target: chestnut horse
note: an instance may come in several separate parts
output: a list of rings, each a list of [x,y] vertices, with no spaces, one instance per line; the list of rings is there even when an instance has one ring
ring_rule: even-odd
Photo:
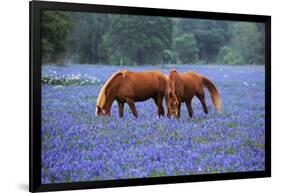
[[[165,95],[165,91],[167,79],[165,75],[158,71],[137,72],[133,72],[125,70],[114,73],[111,77],[105,84],[101,90],[98,97],[97,101],[96,110],[96,116],[105,115],[111,115],[111,106],[116,99],[118,103],[119,112],[119,116],[123,118],[124,104],[126,103],[128,104],[134,116],[138,118],[138,114],[134,102],[138,102],[147,100],[153,98],[158,108],[158,116],[164,116],[164,109],[162,103]]]
[[[210,80],[205,77],[194,72],[179,73],[175,70],[171,70],[169,74],[165,96],[166,103],[167,109],[167,116],[171,117],[180,118],[180,113],[181,103],[184,102],[188,110],[189,117],[193,117],[193,110],[191,104],[193,97],[196,96],[200,101],[206,114],[208,113],[208,109],[205,101],[205,97],[204,86],[209,90],[214,106],[219,113],[221,108],[220,100],[220,96],[218,91],[216,87]]]

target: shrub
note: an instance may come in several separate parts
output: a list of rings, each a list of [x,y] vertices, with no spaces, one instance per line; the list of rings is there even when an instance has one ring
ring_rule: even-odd
[[[72,74],[63,75],[59,76],[54,73],[53,74],[45,75],[42,76],[41,81],[43,84],[56,85],[65,85],[63,86],[72,85],[92,85],[97,84],[101,81],[99,79],[95,77],[91,77],[86,74],[82,75],[80,74],[76,75]]]
[[[220,64],[243,64],[243,60],[241,56],[239,56],[239,55],[235,50],[230,47],[227,47],[225,46],[221,48],[219,53],[217,57],[217,63]]]

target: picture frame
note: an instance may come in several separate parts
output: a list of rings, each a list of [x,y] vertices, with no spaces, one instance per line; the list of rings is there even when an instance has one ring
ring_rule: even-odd
[[[117,187],[161,184],[176,183],[195,182],[238,179],[271,177],[271,16],[241,14],[210,12],[196,11],[178,10],[151,8],[131,7],[87,4],[38,1],[30,1],[29,3],[30,19],[29,17],[30,25],[30,64],[29,68],[30,74],[30,92],[29,105],[30,109],[29,114],[30,122],[29,139],[29,192],[36,192],[70,190]],[[170,176],[139,178],[90,181],[71,182],[59,183],[42,184],[41,175],[41,144],[41,101],[42,97],[41,88],[42,67],[41,62],[41,26],[42,22],[40,14],[42,10],[54,10],[80,12],[105,13],[112,14],[140,15],[145,16],[158,16],[180,18],[190,18],[214,20],[239,21],[244,22],[257,22],[264,23],[265,27],[265,133],[265,145],[264,143],[265,152],[264,161],[265,165],[263,171],[251,171],[227,173],[199,174],[192,175]]]

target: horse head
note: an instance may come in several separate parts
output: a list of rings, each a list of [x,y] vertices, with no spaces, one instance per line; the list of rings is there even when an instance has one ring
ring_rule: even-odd
[[[180,103],[180,99],[178,99],[176,92],[176,79],[178,75],[176,70],[171,70],[169,75],[168,82],[168,95],[166,96],[168,100],[167,101],[167,105],[169,109],[170,113],[170,116],[173,118],[179,118],[180,116],[180,111],[179,107]]]
[[[96,114],[95,112],[96,116],[111,116],[111,114],[110,109],[106,109],[101,107],[100,108],[97,104],[96,109]]]
[[[178,118],[180,117],[180,113],[179,106],[180,103],[177,97],[173,92],[169,92],[168,98],[167,103],[168,101],[168,107],[170,110],[170,116],[173,118]]]

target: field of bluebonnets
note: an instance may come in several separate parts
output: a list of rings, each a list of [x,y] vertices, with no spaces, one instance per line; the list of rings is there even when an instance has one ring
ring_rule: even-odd
[[[139,71],[157,69],[166,73],[172,68],[182,72],[191,70],[201,73],[213,81],[217,86],[220,92],[222,101],[222,113],[217,113],[212,104],[208,92],[206,92],[207,104],[210,110],[209,114],[205,115],[197,97],[193,101],[194,117],[189,119],[184,104],[182,108],[182,117],[178,120],[163,118],[157,119],[155,106],[152,100],[136,104],[139,114],[139,118],[134,118],[127,105],[125,108],[124,117],[120,120],[116,102],[112,108],[112,117],[94,117],[97,96],[104,83],[115,71],[120,70],[118,66],[78,65],[60,67],[48,65],[50,66],[43,66],[42,75],[42,183],[53,183],[149,177],[214,173],[253,171],[264,170],[264,118],[265,114],[264,107],[264,66],[184,65],[178,66],[124,67],[128,70]]]

